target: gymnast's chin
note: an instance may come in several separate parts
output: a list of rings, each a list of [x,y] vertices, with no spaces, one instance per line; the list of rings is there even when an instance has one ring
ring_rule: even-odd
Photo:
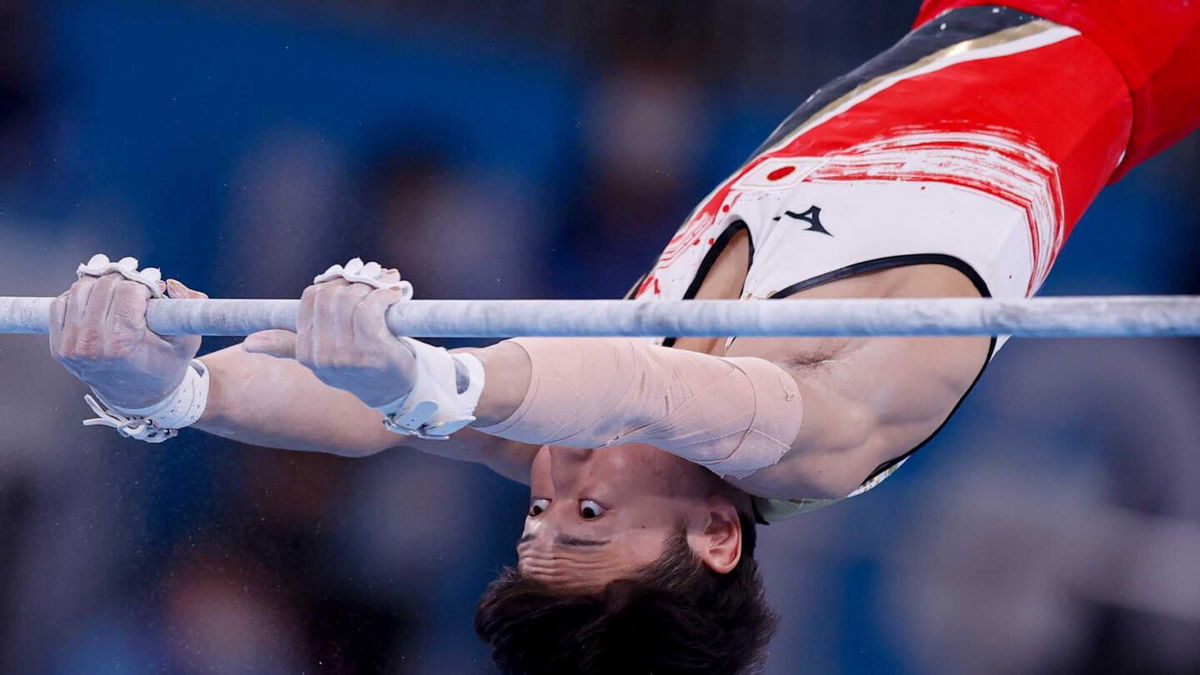
[[[762,579],[754,558],[756,526],[750,497],[705,468],[648,445],[635,443],[596,450],[542,446],[531,465],[531,496],[515,566],[504,569],[482,595],[475,618],[476,632],[493,648],[495,664],[505,673],[739,673],[758,670],[778,621],[766,603]]]

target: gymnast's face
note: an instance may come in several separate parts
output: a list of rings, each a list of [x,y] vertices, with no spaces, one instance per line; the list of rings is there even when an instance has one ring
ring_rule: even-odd
[[[689,544],[704,562],[720,572],[732,569],[740,555],[740,528],[736,525],[738,513],[729,499],[713,494],[720,480],[702,468],[653,447],[638,443],[593,450],[543,446],[532,464],[530,505],[518,549],[520,572],[568,591],[586,592],[596,590],[615,579],[631,577],[662,554],[668,539],[683,527],[687,529]]]

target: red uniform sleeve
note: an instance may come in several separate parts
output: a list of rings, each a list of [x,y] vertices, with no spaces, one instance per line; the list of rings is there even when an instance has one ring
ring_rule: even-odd
[[[1132,130],[1124,158],[1111,177],[1111,182],[1119,179],[1134,166],[1163,150],[1200,126],[1200,2],[1183,0],[924,0],[915,26],[920,26],[949,10],[976,5],[1001,5],[1037,16],[1075,29],[1100,47],[1116,64],[1128,85],[1134,106]]]

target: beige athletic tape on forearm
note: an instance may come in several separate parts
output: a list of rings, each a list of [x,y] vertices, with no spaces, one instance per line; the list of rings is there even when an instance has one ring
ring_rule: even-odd
[[[802,421],[802,404],[797,385],[787,372],[766,360],[755,358],[726,358],[650,345],[640,340],[588,338],[523,338],[510,341],[526,350],[532,366],[531,385],[517,411],[505,421],[479,430],[489,434],[532,444],[554,444],[581,447],[599,447],[638,442],[650,444],[728,476],[742,477],[780,461],[797,435]]]

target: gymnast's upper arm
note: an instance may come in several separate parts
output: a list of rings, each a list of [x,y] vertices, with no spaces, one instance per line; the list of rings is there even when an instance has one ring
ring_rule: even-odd
[[[803,404],[803,424],[790,450],[779,463],[731,482],[753,494],[777,498],[842,497],[855,489],[879,464],[903,455],[929,437],[944,422],[977,377],[988,355],[990,339],[978,337],[938,337],[934,338],[769,338],[736,340],[726,355],[766,358],[791,373],[797,384]],[[927,266],[897,270],[889,278],[876,281],[877,297],[938,297],[979,295],[967,279],[950,268]],[[823,290],[824,297],[835,296],[846,289]]]

